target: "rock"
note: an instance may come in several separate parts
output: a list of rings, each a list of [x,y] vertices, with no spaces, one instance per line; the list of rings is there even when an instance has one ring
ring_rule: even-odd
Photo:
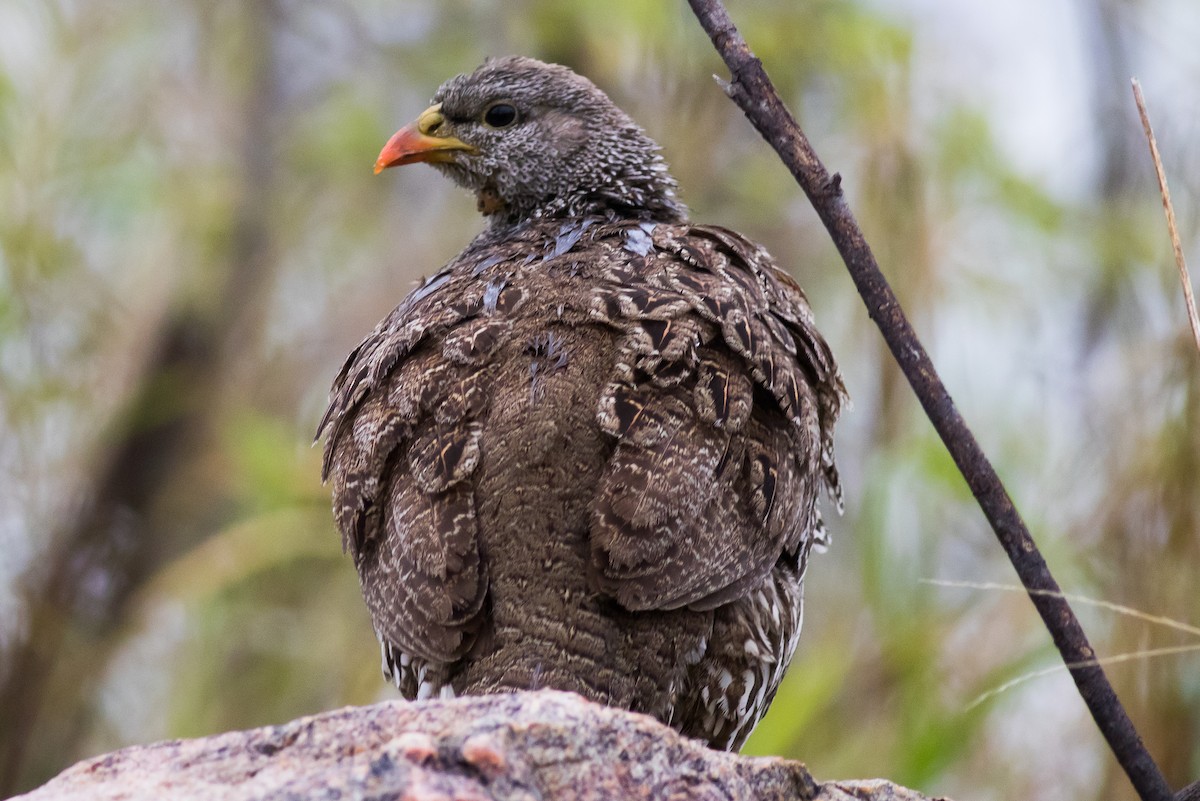
[[[772,758],[752,758],[711,750],[646,716],[603,707],[568,693],[543,691],[411,703],[399,701],[337,710],[270,727],[132,747],[80,762],[20,799],[24,801],[163,799],[387,799],[397,801],[587,801],[649,799],[759,799],[841,801],[918,801],[926,797],[884,781],[817,783],[801,763]]]

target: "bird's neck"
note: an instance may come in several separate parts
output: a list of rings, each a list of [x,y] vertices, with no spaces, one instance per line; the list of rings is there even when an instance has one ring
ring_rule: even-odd
[[[530,221],[590,217],[598,217],[614,220],[627,219],[667,223],[682,222],[687,219],[687,208],[676,198],[674,181],[664,171],[660,177],[656,175],[640,181],[615,180],[610,185],[573,194],[553,196],[523,205],[504,201],[493,188],[485,187],[476,192],[478,210],[488,221],[487,233],[493,234],[512,229]]]
[[[631,124],[625,128],[614,125],[612,130],[626,132],[620,143],[597,146],[597,152],[580,154],[578,164],[563,164],[560,174],[540,182],[548,191],[540,197],[528,192],[529,183],[519,186],[488,183],[476,190],[478,210],[488,219],[488,231],[508,229],[528,221],[590,217],[671,223],[687,220],[687,210],[677,197],[677,184],[653,142]]]

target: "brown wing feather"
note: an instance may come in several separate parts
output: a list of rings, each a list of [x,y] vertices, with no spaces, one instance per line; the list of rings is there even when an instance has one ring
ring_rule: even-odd
[[[335,382],[321,431],[329,431],[325,454],[326,474],[332,478],[336,520],[358,569],[368,608],[380,639],[409,655],[443,663],[461,657],[472,645],[487,587],[486,565],[481,561],[473,483],[468,480],[479,466],[480,417],[486,409],[486,363],[508,334],[504,324],[481,316],[483,286],[473,292],[459,292],[460,277],[444,270],[413,293],[353,352]]]
[[[601,395],[597,418],[617,442],[597,495],[592,532],[595,584],[630,609],[716,608],[763,582],[783,554],[794,559],[809,548],[820,524],[815,502],[822,482],[836,494],[836,474],[823,469],[832,424],[843,396],[841,381],[824,340],[816,333],[803,292],[775,267],[765,252],[729,230],[698,226],[660,226],[649,233],[652,245],[632,254],[613,249],[610,279],[620,287],[596,289],[592,316],[621,328],[625,336],[611,383]]]

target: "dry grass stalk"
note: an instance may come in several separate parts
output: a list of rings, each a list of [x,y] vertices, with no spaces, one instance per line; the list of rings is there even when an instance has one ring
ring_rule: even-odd
[[[1198,352],[1200,352],[1200,323],[1187,266],[1178,232],[1174,211],[1164,170],[1154,133],[1152,129],[1140,83],[1134,77],[1131,81],[1134,97],[1153,160],[1169,232],[1180,277],[1189,321]]]

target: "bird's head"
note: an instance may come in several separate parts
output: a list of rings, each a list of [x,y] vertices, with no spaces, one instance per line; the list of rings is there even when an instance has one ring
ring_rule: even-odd
[[[479,209],[496,226],[512,225],[533,217],[575,216],[594,213],[675,222],[686,215],[675,195],[676,184],[652,139],[591,82],[565,67],[522,57],[489,59],[474,72],[451,78],[435,92],[433,105],[389,140],[374,166],[377,173],[388,167],[428,161],[477,196]]]

